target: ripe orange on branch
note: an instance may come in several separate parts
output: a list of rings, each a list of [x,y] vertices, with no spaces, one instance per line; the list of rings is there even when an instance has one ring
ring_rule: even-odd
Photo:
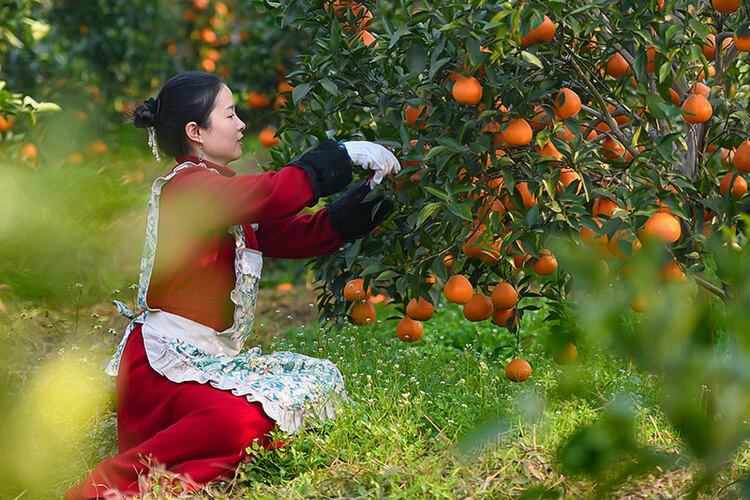
[[[11,115],[3,116],[0,115],[0,131],[4,132],[9,130],[12,129],[13,125],[13,118]]]
[[[476,78],[472,76],[468,77],[459,77],[455,81],[452,90],[452,96],[457,102],[468,105],[475,105],[481,100],[482,94],[482,89],[481,85]]]
[[[405,342],[415,342],[421,339],[423,335],[423,326],[420,321],[412,319],[408,316],[404,316],[397,326],[396,331],[398,338]]]
[[[750,35],[747,34],[743,36],[738,36],[736,31],[733,35],[733,42],[735,47],[738,51],[745,52],[750,52]]]
[[[657,212],[650,217],[646,222],[643,228],[642,235],[646,238],[659,240],[666,243],[672,243],[678,240],[681,235],[681,230],[679,221],[675,216],[665,212]]]
[[[512,119],[502,132],[500,138],[503,143],[509,146],[524,146],[530,143],[533,137],[533,131],[531,127],[525,119],[520,118],[518,119]]]
[[[735,174],[732,171],[723,176],[720,182],[720,190],[722,195],[726,195],[730,188],[730,183],[732,184],[731,188],[731,193],[733,197],[741,197],[747,192],[748,186],[746,181],[741,175],[737,175],[733,183],[732,183],[732,179]]]
[[[267,148],[269,148],[279,143],[280,142],[280,138],[276,136],[276,130],[270,127],[266,127],[259,134],[258,138],[261,145]]]
[[[258,109],[266,107],[270,105],[270,101],[267,96],[258,92],[253,91],[248,94],[247,99],[247,103],[250,108],[254,109]]]
[[[563,365],[573,363],[577,358],[578,352],[575,346],[571,342],[567,342],[560,350],[556,351],[553,355],[553,360],[559,365]]]
[[[443,290],[444,295],[449,302],[463,305],[470,301],[474,294],[473,286],[465,276],[461,275],[453,275],[446,283]]]
[[[553,107],[555,114],[559,120],[566,119],[577,115],[581,109],[581,100],[577,93],[568,88],[563,88],[558,93],[555,99]]]
[[[406,120],[408,124],[415,128],[422,129],[426,127],[428,120],[427,114],[431,106],[423,105],[419,105],[418,107],[408,106],[404,114]]]
[[[712,0],[712,5],[715,10],[723,14],[727,14],[735,12],[739,7],[739,0]]]
[[[431,319],[434,313],[434,308],[432,304],[421,296],[419,299],[413,299],[407,304],[406,311],[407,316],[414,320],[425,321]]]
[[[37,150],[36,146],[32,143],[26,143],[21,147],[20,152],[20,156],[30,160],[35,160],[37,157]]]
[[[507,309],[515,307],[518,299],[518,295],[516,289],[510,283],[504,282],[499,282],[494,288],[491,295],[491,299],[493,306],[497,309]]]
[[[530,364],[526,361],[522,359],[514,359],[506,366],[506,377],[513,382],[522,382],[527,380],[530,378],[532,371]]]
[[[463,306],[463,313],[465,318],[470,321],[475,322],[483,321],[489,319],[492,315],[494,310],[491,299],[484,295],[480,294],[476,294]]]
[[[359,326],[364,326],[373,324],[376,317],[376,312],[373,305],[367,301],[354,303],[349,314],[353,323]]]
[[[343,295],[345,299],[349,301],[362,301],[367,300],[370,296],[371,292],[371,288],[369,286],[366,292],[364,289],[364,278],[350,280],[344,287]]]
[[[540,275],[551,275],[557,270],[558,264],[554,255],[548,250],[541,250],[539,258],[532,261],[531,266],[534,272]]]
[[[611,76],[615,78],[619,78],[625,75],[630,73],[630,67],[624,57],[618,52],[617,52],[609,58],[606,67],[607,73]]]
[[[551,41],[554,36],[556,30],[555,25],[548,16],[544,15],[543,21],[535,29],[531,30],[521,38],[521,45],[524,46],[533,45],[541,43],[545,43]]]
[[[505,328],[508,327],[509,321],[512,319],[509,326],[515,326],[518,322],[518,318],[515,313],[516,313],[516,308],[509,308],[507,309],[494,309],[492,316],[492,322],[497,326]]]
[[[746,140],[741,143],[739,147],[735,150],[733,158],[733,164],[737,170],[743,173],[750,173],[750,141]]]
[[[697,94],[691,94],[686,99],[681,108],[683,112],[682,115],[685,121],[692,124],[705,122],[709,120],[713,113],[713,109],[709,101],[703,95]]]

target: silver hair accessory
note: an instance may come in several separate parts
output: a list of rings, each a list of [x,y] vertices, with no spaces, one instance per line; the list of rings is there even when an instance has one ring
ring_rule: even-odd
[[[148,127],[148,144],[151,148],[152,152],[156,158],[157,162],[160,162],[161,160],[158,149],[156,138],[155,127]]]

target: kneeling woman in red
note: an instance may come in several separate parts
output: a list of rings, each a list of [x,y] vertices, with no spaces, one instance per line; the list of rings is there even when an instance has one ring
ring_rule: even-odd
[[[139,493],[139,478],[155,463],[172,473],[189,489],[231,476],[254,441],[270,448],[268,433],[275,427],[290,433],[309,422],[334,417],[336,405],[347,399],[341,375],[334,363],[289,352],[262,355],[259,348],[242,349],[251,330],[263,255],[279,258],[306,258],[334,252],[345,242],[355,240],[373,229],[392,210],[388,200],[363,201],[371,187],[359,182],[326,207],[312,214],[298,215],[299,210],[346,188],[353,178],[353,163],[375,170],[375,180],[398,169],[398,161],[381,145],[359,141],[340,144],[328,140],[277,172],[238,176],[225,165],[240,157],[245,124],[237,117],[232,93],[222,80],[208,73],[188,72],[169,79],[157,98],[144,101],[134,113],[134,126],[148,129],[153,151],[176,157],[176,166],[166,175],[157,179],[152,186],[139,286],[137,315],[119,303],[120,310],[133,320],[106,371],[116,377],[119,454],[100,463],[81,484],[67,491],[67,499],[128,497]],[[371,210],[380,203],[374,217]]]

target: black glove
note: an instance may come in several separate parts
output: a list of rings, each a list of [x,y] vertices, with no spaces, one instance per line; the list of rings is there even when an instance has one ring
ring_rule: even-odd
[[[344,242],[350,242],[362,237],[367,234],[392,213],[393,205],[391,201],[383,197],[377,197],[368,201],[362,201],[371,191],[371,187],[363,181],[357,183],[334,201],[326,205],[328,211],[330,223],[339,234]],[[377,205],[377,210],[373,215],[373,210]]]
[[[353,180],[353,164],[345,148],[334,141],[328,140],[321,143],[317,150],[306,153],[296,160],[291,161],[289,166],[296,166],[303,169],[308,173],[311,182],[314,199],[309,206],[315,205],[320,197],[325,197],[343,190]]]

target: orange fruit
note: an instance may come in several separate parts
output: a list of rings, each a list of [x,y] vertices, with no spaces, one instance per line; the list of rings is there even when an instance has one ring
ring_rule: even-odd
[[[693,94],[698,94],[707,97],[707,96],[710,91],[710,87],[709,87],[701,82],[696,82],[696,84],[692,87],[691,92]]]
[[[14,120],[13,122],[13,117],[10,115],[4,116],[0,115],[0,131],[3,132],[10,130],[13,126]]]
[[[97,140],[89,146],[89,149],[91,153],[96,154],[103,154],[107,149],[107,145],[101,140]]]
[[[364,289],[364,279],[352,279],[345,285],[343,293],[344,297],[347,301],[362,301],[367,300],[370,296],[371,292],[371,288],[369,286],[366,292]]]
[[[601,197],[596,199],[592,208],[592,215],[596,216],[599,215],[606,215],[611,217],[615,209],[619,208],[619,205],[615,201],[610,198],[606,197]]]
[[[546,156],[557,159],[561,159],[563,155],[558,151],[554,145],[551,140],[548,140],[544,147],[538,147],[536,151],[539,155]],[[542,160],[547,160],[546,158]]]
[[[354,39],[350,43],[351,47],[355,41],[362,41],[365,45],[369,47],[374,44],[374,48],[378,46],[375,36],[368,31],[365,30],[358,32]]]
[[[206,58],[201,61],[201,67],[207,72],[211,72],[215,71],[216,67],[216,64],[213,60]]]
[[[561,168],[561,174],[558,181],[558,185],[556,188],[558,193],[562,193],[563,187],[566,187],[576,181],[582,180],[579,174],[570,168]],[[579,183],[576,190],[576,194],[579,194],[583,187],[579,181]]]
[[[741,143],[739,147],[735,150],[733,160],[734,165],[737,170],[743,173],[750,173],[750,141],[746,140]]]
[[[605,158],[612,159],[622,158],[626,150],[621,144],[611,137],[607,136],[602,145],[603,153],[602,153]]]
[[[553,125],[554,120],[552,116],[543,108],[538,105],[533,109],[536,114],[530,122],[532,129],[537,131],[542,130],[547,127]]]
[[[443,263],[445,267],[449,267],[453,266],[454,262],[454,260],[453,256],[449,254],[450,255],[446,255],[443,259]]]
[[[259,134],[258,138],[261,145],[267,148],[269,148],[279,143],[281,139],[275,135],[276,133],[274,128],[268,127],[262,130]]]
[[[736,31],[733,35],[733,41],[734,45],[738,51],[746,52],[750,51],[750,35],[740,36],[739,37]]]
[[[683,282],[687,281],[687,278],[681,267],[675,260],[665,263],[661,269],[659,275],[659,279],[665,282]]]
[[[253,91],[248,94],[247,99],[247,103],[250,108],[254,109],[258,109],[266,107],[270,105],[270,101],[268,97],[261,93]]]
[[[554,37],[555,31],[555,25],[548,16],[544,15],[542,23],[534,29],[529,32],[521,38],[521,45],[525,46],[549,42]]]
[[[629,117],[627,115],[623,114],[618,114],[616,117],[614,114],[617,109],[614,105],[610,104],[609,106],[608,104],[608,110],[618,125],[622,125],[628,122],[629,121]]]
[[[736,11],[739,7],[739,0],[712,0],[712,4],[714,9],[719,12],[723,14],[728,14]]]
[[[648,46],[646,49],[647,61],[646,71],[653,74],[655,67],[655,60],[656,50],[654,46]]]
[[[691,94],[686,99],[681,108],[683,112],[682,115],[686,122],[693,124],[706,122],[711,118],[713,110],[711,104],[704,96],[697,94]]]
[[[573,363],[577,359],[578,353],[576,347],[571,342],[567,342],[561,349],[553,354],[553,360],[559,365],[563,365]]]
[[[742,176],[738,174],[732,186],[731,192],[732,196],[736,197],[740,197],[744,195],[747,191],[748,186],[746,181]],[[730,186],[730,183],[734,174],[733,172],[729,172],[722,177],[720,184],[720,190],[722,194],[726,196]]]
[[[510,308],[506,309],[494,309],[492,316],[492,322],[497,326],[507,328],[508,326],[508,321],[512,318],[513,320],[510,324],[510,326],[515,326],[518,322],[518,318],[515,313],[516,313],[515,308]]]
[[[475,77],[471,76],[472,77],[461,77],[457,78],[453,86],[452,93],[453,97],[457,102],[468,105],[475,105],[481,100],[482,94],[482,89],[481,85]]]
[[[672,243],[676,241],[680,238],[681,234],[680,222],[675,216],[665,212],[657,212],[648,219],[644,225],[642,232],[643,237],[658,240],[667,243]]]
[[[530,378],[532,371],[531,367],[528,362],[522,359],[514,359],[506,366],[506,377],[513,382],[522,382],[527,380]]]
[[[430,320],[434,313],[434,308],[432,304],[421,296],[419,299],[413,299],[407,304],[406,311],[407,316],[414,320],[425,321]]]
[[[355,303],[352,307],[349,314],[354,324],[361,326],[373,324],[377,315],[373,305],[369,302],[366,301]]]
[[[35,160],[37,157],[37,150],[36,146],[32,143],[26,143],[21,147],[20,152],[20,156],[26,158],[30,160]]]
[[[512,119],[502,132],[500,138],[503,143],[509,146],[524,146],[530,143],[533,137],[533,130],[526,120],[520,118],[518,119]]]
[[[606,248],[612,256],[622,259],[627,259],[640,249],[642,245],[640,241],[637,237],[629,239],[630,235],[624,228],[620,230],[616,231],[608,241]],[[626,254],[621,248],[621,241],[623,245],[628,252]]]
[[[398,338],[405,342],[415,342],[421,339],[423,335],[423,326],[420,321],[412,319],[408,316],[404,316],[397,326],[396,331]]]
[[[552,253],[548,250],[541,250],[539,258],[532,261],[531,266],[535,273],[542,275],[548,275],[552,274],[557,270],[558,264],[556,259]]]
[[[601,243],[606,244],[607,240],[606,235],[600,236],[597,233],[585,226],[581,225],[579,232],[581,239],[584,243]],[[592,219],[599,228],[603,227],[601,221],[596,217]]]
[[[606,70],[609,75],[613,77],[618,78],[630,73],[630,68],[627,62],[624,58],[620,53],[614,53],[609,59],[606,66]]]
[[[477,241],[484,233],[484,226],[482,226],[472,234],[472,235],[462,247],[463,252],[469,257],[478,259],[485,263],[494,263],[498,261],[500,257],[500,251],[502,242],[491,242],[485,243],[481,241]]]
[[[474,294],[473,287],[467,278],[462,275],[453,275],[446,283],[443,290],[444,295],[449,302],[463,305],[470,301]]]
[[[418,129],[422,129],[426,127],[428,118],[427,117],[427,113],[430,107],[426,105],[420,105],[416,108],[411,106],[408,106],[404,114],[405,116],[405,120],[413,127]],[[417,125],[417,121],[419,118],[419,125]]]
[[[518,295],[516,289],[510,283],[504,282],[499,282],[494,288],[491,295],[491,299],[493,306],[497,309],[507,309],[515,307],[518,299]]]
[[[201,30],[200,36],[201,40],[206,43],[213,44],[217,43],[218,39],[214,31],[207,27]]]
[[[492,315],[494,310],[491,299],[481,294],[474,294],[470,300],[463,306],[463,313],[466,319],[473,322],[483,321],[489,319]]]
[[[286,282],[285,283],[281,283],[276,286],[275,289],[277,291],[288,291],[293,290],[294,286],[292,283]]]
[[[554,112],[558,119],[564,119],[572,117],[578,114],[581,108],[581,101],[577,93],[568,88],[563,88],[558,92],[553,105]]]
[[[704,56],[709,62],[714,59],[715,53],[715,34],[708,34],[706,39],[708,43],[701,45],[701,51]]]

